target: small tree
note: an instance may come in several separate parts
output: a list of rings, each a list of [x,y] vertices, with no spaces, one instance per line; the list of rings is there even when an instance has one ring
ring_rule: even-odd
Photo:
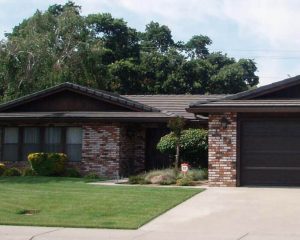
[[[185,124],[185,122],[184,118],[180,117],[177,117],[170,119],[168,123],[168,127],[170,128],[173,133],[176,140],[176,150],[174,168],[176,173],[178,173],[178,168],[180,156],[180,140]]]

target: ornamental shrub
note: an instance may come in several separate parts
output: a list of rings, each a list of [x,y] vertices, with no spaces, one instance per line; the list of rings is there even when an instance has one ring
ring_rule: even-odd
[[[63,174],[64,172],[65,166],[67,159],[67,158],[66,154],[60,153],[33,153],[28,155],[28,160],[30,164],[32,169],[39,175],[42,176],[59,176]]]
[[[19,169],[13,167],[11,168],[6,169],[3,173],[3,176],[21,176],[21,171]]]
[[[0,176],[3,174],[6,168],[5,164],[1,163],[0,164]]]
[[[180,147],[181,161],[187,162],[193,167],[207,167],[208,161],[208,137],[207,130],[203,129],[188,129],[183,131],[180,140]],[[162,137],[157,145],[157,149],[161,152],[166,154],[175,155],[176,147],[176,138],[172,132]]]
[[[22,175],[23,176],[36,176],[37,175],[35,171],[33,169],[29,168],[25,168],[24,170],[23,168]]]

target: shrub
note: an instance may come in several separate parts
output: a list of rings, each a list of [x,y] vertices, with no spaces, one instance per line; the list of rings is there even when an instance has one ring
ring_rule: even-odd
[[[21,171],[19,169],[12,167],[14,168],[9,168],[4,171],[3,176],[21,176]]]
[[[176,184],[176,185],[181,186],[193,186],[194,184],[193,180],[189,177],[187,176],[185,176],[185,177],[177,179]]]
[[[6,169],[5,164],[1,163],[0,164],[0,176],[4,173],[5,169]]]
[[[84,177],[88,179],[98,179],[99,177],[97,173],[89,173],[84,176]]]
[[[208,151],[208,139],[207,130],[203,129],[188,129],[183,131],[180,140],[180,149],[181,159],[186,162],[188,162],[191,166],[196,167],[207,167]],[[157,143],[157,148],[160,152],[168,154],[175,155],[176,147],[176,139],[173,133],[169,133],[161,138],[158,144]]]
[[[134,176],[129,176],[128,182],[131,184],[146,184],[147,182],[145,180],[145,176],[143,175],[136,175]]]
[[[65,170],[64,175],[64,176],[68,177],[77,178],[81,177],[81,175],[77,169],[73,168],[69,168]]]
[[[63,174],[65,166],[66,160],[67,162],[67,157],[65,154],[61,153],[31,153],[33,154],[29,154],[28,159],[32,169],[39,175],[44,176],[58,176]]]
[[[36,176],[37,175],[35,171],[33,169],[29,168],[25,168],[22,172],[22,176]]]
[[[176,181],[176,175],[173,169],[165,169],[163,170],[155,170],[151,171],[145,175],[145,182],[155,184],[167,185],[174,184]]]
[[[184,175],[181,173],[178,178],[182,178],[186,176],[187,177],[191,178],[193,181],[206,180],[208,177],[208,173],[206,168],[202,168],[204,169],[192,169],[188,171],[186,175]]]

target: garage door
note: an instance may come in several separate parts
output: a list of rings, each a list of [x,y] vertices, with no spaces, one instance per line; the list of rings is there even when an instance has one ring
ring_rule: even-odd
[[[241,185],[274,185],[281,186],[285,185],[290,186],[300,186],[300,119],[294,119],[266,118],[264,119],[244,119],[240,121],[240,128],[241,132],[240,137],[240,175]]]

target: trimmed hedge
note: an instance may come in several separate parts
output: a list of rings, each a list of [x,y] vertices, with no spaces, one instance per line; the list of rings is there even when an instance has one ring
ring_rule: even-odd
[[[5,164],[1,163],[0,164],[0,176],[3,174],[6,168]]]
[[[63,175],[65,169],[66,161],[67,163],[67,158],[66,154],[60,153],[32,153],[28,155],[28,160],[31,166],[31,167],[38,175],[43,176],[58,176]]]
[[[4,171],[3,176],[20,176],[22,175],[21,171],[17,168],[11,167],[13,168],[9,168]]]

